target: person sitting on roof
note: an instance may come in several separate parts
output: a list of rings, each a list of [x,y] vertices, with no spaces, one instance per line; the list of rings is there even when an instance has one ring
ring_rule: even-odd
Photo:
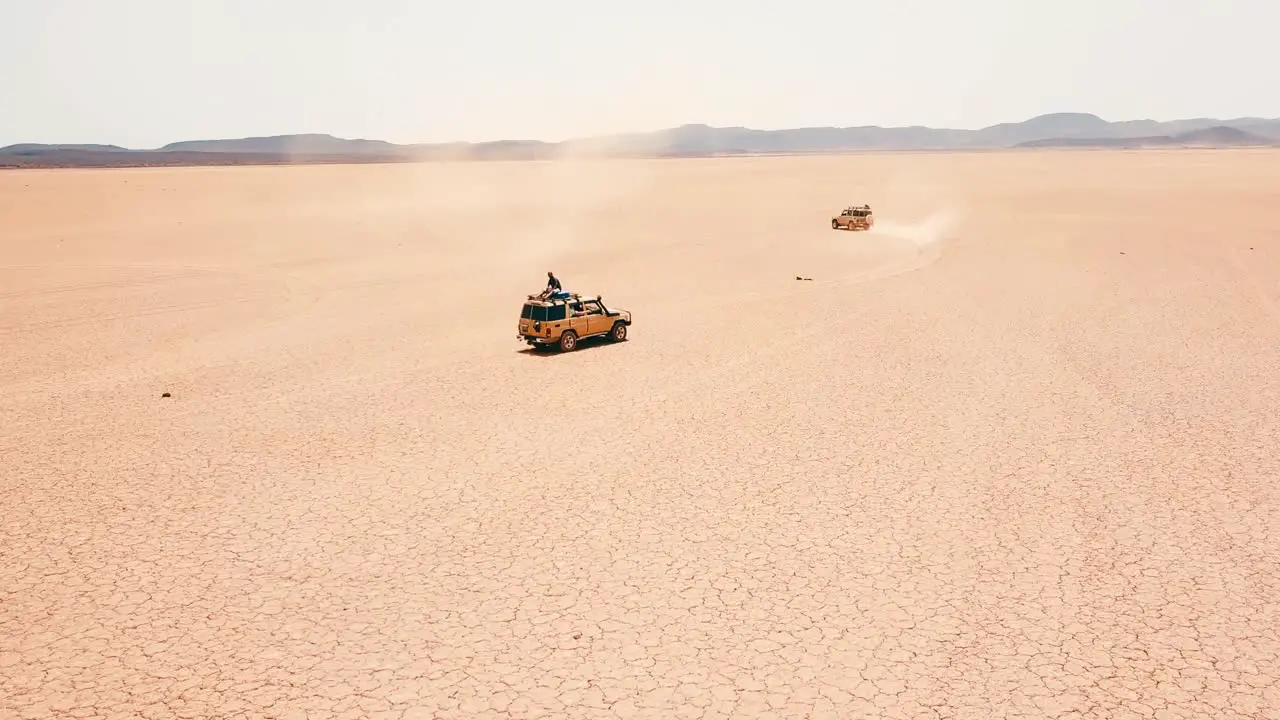
[[[554,276],[552,271],[547,272],[548,279],[546,287],[541,295],[550,298],[562,291],[562,285],[560,280]]]

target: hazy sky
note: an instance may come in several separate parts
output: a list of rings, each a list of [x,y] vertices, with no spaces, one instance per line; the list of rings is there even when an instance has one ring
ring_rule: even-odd
[[[553,140],[588,134],[655,129],[692,122],[770,128],[822,125],[920,125],[972,128],[1058,111],[1094,112],[1110,120],[1145,118],[1280,116],[1280,0],[803,0],[532,0],[0,0],[0,145],[16,142],[99,142],[151,148],[175,140],[312,132],[404,142],[530,138]]]

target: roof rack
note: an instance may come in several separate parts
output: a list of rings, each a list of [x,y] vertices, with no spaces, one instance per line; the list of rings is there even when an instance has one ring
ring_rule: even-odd
[[[534,301],[546,302],[554,304],[559,303],[565,303],[573,301],[580,301],[584,298],[577,292],[573,293],[568,293],[566,297],[552,298],[554,297],[544,297],[541,293],[537,294],[531,294],[527,295],[527,300]]]

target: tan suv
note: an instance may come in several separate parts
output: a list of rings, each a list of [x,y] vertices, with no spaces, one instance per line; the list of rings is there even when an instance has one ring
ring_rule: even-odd
[[[594,298],[584,298],[577,294],[570,294],[564,297],[548,298],[530,295],[523,306],[519,323],[519,339],[534,347],[557,346],[562,353],[574,350],[582,338],[607,336],[613,342],[624,341],[632,321],[631,312],[606,306],[599,295]]]
[[[869,205],[860,206],[850,206],[844,209],[840,215],[832,218],[831,225],[832,229],[865,230],[869,230],[874,224],[874,219]]]

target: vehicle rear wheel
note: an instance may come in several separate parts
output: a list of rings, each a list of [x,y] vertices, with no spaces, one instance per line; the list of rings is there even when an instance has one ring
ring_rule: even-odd
[[[622,321],[614,324],[609,336],[611,341],[616,342],[621,342],[625,340],[627,336],[627,327]]]
[[[577,346],[578,338],[575,332],[571,330],[565,332],[560,336],[559,347],[560,351],[565,352],[573,351]]]

